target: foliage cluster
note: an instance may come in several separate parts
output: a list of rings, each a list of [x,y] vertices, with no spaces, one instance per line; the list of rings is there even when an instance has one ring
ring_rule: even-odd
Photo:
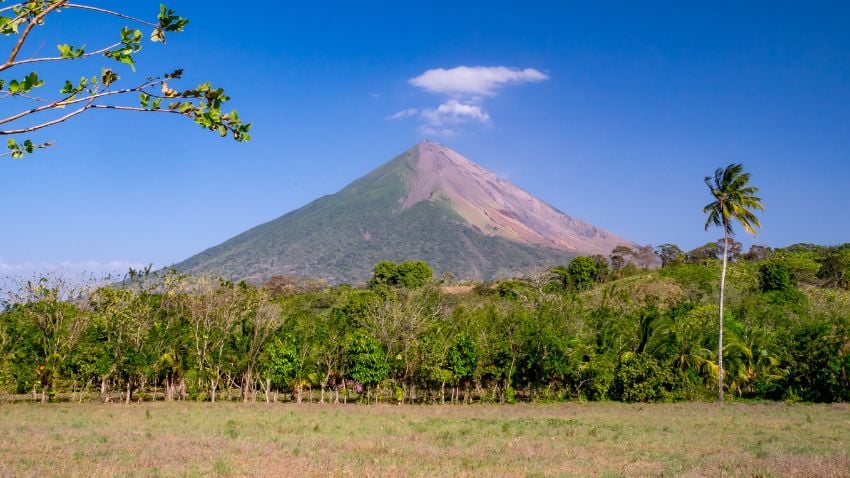
[[[121,283],[85,291],[53,278],[26,282],[0,313],[0,386],[9,394],[32,394],[33,400],[70,399],[99,396],[104,400],[276,400],[448,402],[586,399],[590,400],[661,401],[709,398],[717,373],[716,286],[707,280],[718,273],[717,260],[699,265],[672,260],[662,269],[639,269],[631,277],[617,278],[617,271],[591,281],[586,269],[596,260],[588,258],[572,269],[579,279],[563,281],[567,266],[550,271],[547,276],[480,284],[460,291],[432,280],[411,288],[406,280],[381,281],[372,288],[296,286],[283,291],[201,277],[135,272]],[[764,259],[751,260],[742,255],[730,263],[724,349],[724,390],[728,397],[822,401],[850,401],[850,292],[840,287],[848,270],[834,259],[848,249],[843,246],[801,250],[795,247],[772,251]],[[808,263],[820,266],[811,275],[808,268]],[[376,266],[376,279],[386,271]]]
[[[236,111],[227,111],[223,108],[230,99],[222,88],[212,86],[209,82],[181,91],[172,88],[183,76],[183,70],[178,68],[161,74],[151,74],[133,84],[126,84],[124,74],[115,67],[116,61],[135,73],[137,68],[137,58],[144,42],[142,28],[149,29],[149,42],[165,44],[167,36],[184,30],[190,21],[161,4],[155,19],[138,18],[94,4],[80,4],[62,0],[25,0],[17,2],[0,2],[0,35],[6,38],[9,52],[5,62],[0,61],[0,95],[6,115],[0,119],[0,136],[6,136],[7,152],[1,155],[18,159],[36,150],[52,146],[52,142],[35,143],[32,139],[21,137],[61,124],[88,111],[101,110],[163,113],[187,117],[201,127],[240,142],[250,140],[251,123],[244,123]],[[55,44],[54,54],[43,52],[44,40],[35,38],[42,30],[54,28],[65,11],[82,13],[122,22],[116,39],[93,48],[62,43]],[[46,64],[77,65],[73,73],[50,67]],[[39,67],[48,74],[44,78],[34,69]]]

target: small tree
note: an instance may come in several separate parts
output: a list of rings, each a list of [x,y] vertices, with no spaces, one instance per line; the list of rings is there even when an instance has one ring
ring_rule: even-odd
[[[629,247],[620,245],[615,247],[612,251],[610,257],[612,268],[615,273],[619,271],[623,266],[635,257],[636,251]]]
[[[653,262],[654,264],[658,258],[652,246],[653,245],[645,245],[638,248],[635,255],[635,259],[640,267],[646,269],[652,266]]]
[[[263,386],[266,402],[270,402],[269,393],[272,386],[277,390],[284,391],[292,388],[299,371],[301,370],[302,364],[296,347],[291,340],[283,341],[278,339],[271,343],[267,344],[264,348],[260,362],[262,368],[259,373],[264,381]]]
[[[572,260],[568,266],[566,272],[570,285],[576,290],[581,290],[586,288],[593,284],[597,279],[598,269],[597,263],[593,258],[585,256],[579,256]]]
[[[446,360],[446,364],[451,374],[454,389],[452,395],[452,402],[456,399],[458,392],[456,387],[462,386],[467,386],[472,381],[477,365],[478,358],[475,349],[475,345],[471,338],[467,333],[461,333],[455,338],[453,343],[447,353]],[[465,398],[468,398],[468,393],[464,392]]]
[[[679,247],[673,244],[662,244],[656,248],[656,253],[660,258],[662,262],[662,268],[668,267],[670,265],[682,260],[684,253]]]
[[[795,288],[795,282],[790,269],[785,263],[777,261],[769,261],[762,264],[759,268],[759,281],[762,292],[777,291],[785,291]]]
[[[595,255],[590,258],[595,261],[596,267],[595,280],[598,282],[603,282],[607,279],[609,272],[609,267],[608,260],[602,255]]]
[[[818,278],[824,280],[826,285],[835,286],[847,289],[850,289],[850,244],[843,245],[826,249],[818,260],[821,266],[817,274]]]
[[[407,261],[397,264],[391,261],[381,261],[374,266],[374,271],[373,276],[369,283],[372,287],[384,285],[394,287],[403,287],[412,289],[423,286],[430,281],[433,276],[433,271],[427,263],[419,260]]]
[[[728,261],[734,261],[741,256],[743,249],[743,244],[731,237],[727,239],[728,243],[726,247],[726,253]],[[717,243],[717,247],[718,251],[724,250],[724,238],[720,238],[715,241]]]
[[[345,364],[351,378],[369,390],[374,386],[379,384],[389,376],[389,366],[386,360],[386,353],[377,341],[364,331],[360,330],[354,333],[350,338],[344,352]],[[376,391],[376,402],[379,397]]]
[[[37,363],[37,378],[41,385],[42,392],[41,401],[47,401],[46,390],[51,395],[55,394],[57,381],[90,321],[90,312],[76,304],[85,305],[83,299],[89,292],[90,288],[89,284],[77,285],[55,275],[25,282],[19,286],[11,301],[14,309],[19,311],[27,329],[33,331]]]
[[[769,246],[757,245],[752,245],[747,253],[742,256],[746,260],[765,260],[769,257],[772,250]]]
[[[397,269],[398,273],[398,284],[407,288],[415,288],[423,286],[430,281],[433,275],[433,271],[428,264],[420,260],[414,261],[406,261],[399,264]]]
[[[709,242],[686,253],[685,257],[685,261],[690,264],[706,264],[719,258],[720,254],[720,248],[716,242]]]

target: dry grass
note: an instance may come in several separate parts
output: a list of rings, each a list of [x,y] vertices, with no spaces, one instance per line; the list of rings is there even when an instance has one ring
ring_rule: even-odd
[[[850,408],[846,405],[731,404],[720,407],[709,403],[630,405],[611,403],[580,403],[502,406],[373,406],[345,405],[150,403],[129,405],[17,403],[0,406],[0,476],[514,476],[850,476]]]

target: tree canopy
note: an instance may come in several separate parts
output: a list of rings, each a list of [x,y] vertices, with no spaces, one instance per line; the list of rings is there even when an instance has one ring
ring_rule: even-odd
[[[24,282],[0,309],[0,398],[44,400],[257,400],[259,392],[265,400],[317,401],[331,401],[454,402],[500,402],[571,399],[641,401],[706,400],[717,385],[719,369],[712,356],[718,345],[716,276],[721,258],[698,264],[672,262],[664,268],[636,269],[634,276],[620,277],[615,271],[598,280],[586,273],[594,259],[578,260],[582,287],[564,286],[554,270],[549,284],[529,279],[506,279],[465,288],[447,287],[433,281],[416,288],[337,286],[283,291],[211,278],[149,273],[89,290],[54,277]],[[827,259],[849,247],[777,249],[766,260],[742,258],[729,264],[731,280],[725,322],[723,393],[727,396],[765,399],[850,401],[850,292],[834,280],[818,277],[820,269],[834,267]]]

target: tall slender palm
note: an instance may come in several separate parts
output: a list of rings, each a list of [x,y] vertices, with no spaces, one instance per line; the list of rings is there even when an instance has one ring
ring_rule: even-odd
[[[724,244],[720,288],[720,306],[718,356],[718,400],[723,402],[723,386],[724,380],[723,357],[723,319],[725,278],[727,266],[729,243],[729,237],[735,235],[732,226],[733,221],[740,223],[746,233],[756,236],[756,229],[761,227],[758,219],[753,212],[756,209],[764,211],[761,199],[754,195],[759,191],[756,187],[748,185],[750,174],[743,172],[743,165],[739,164],[731,164],[724,168],[718,168],[715,172],[713,177],[709,176],[705,177],[705,182],[715,200],[704,207],[703,212],[709,214],[705,226],[706,230],[713,225],[724,228]]]

